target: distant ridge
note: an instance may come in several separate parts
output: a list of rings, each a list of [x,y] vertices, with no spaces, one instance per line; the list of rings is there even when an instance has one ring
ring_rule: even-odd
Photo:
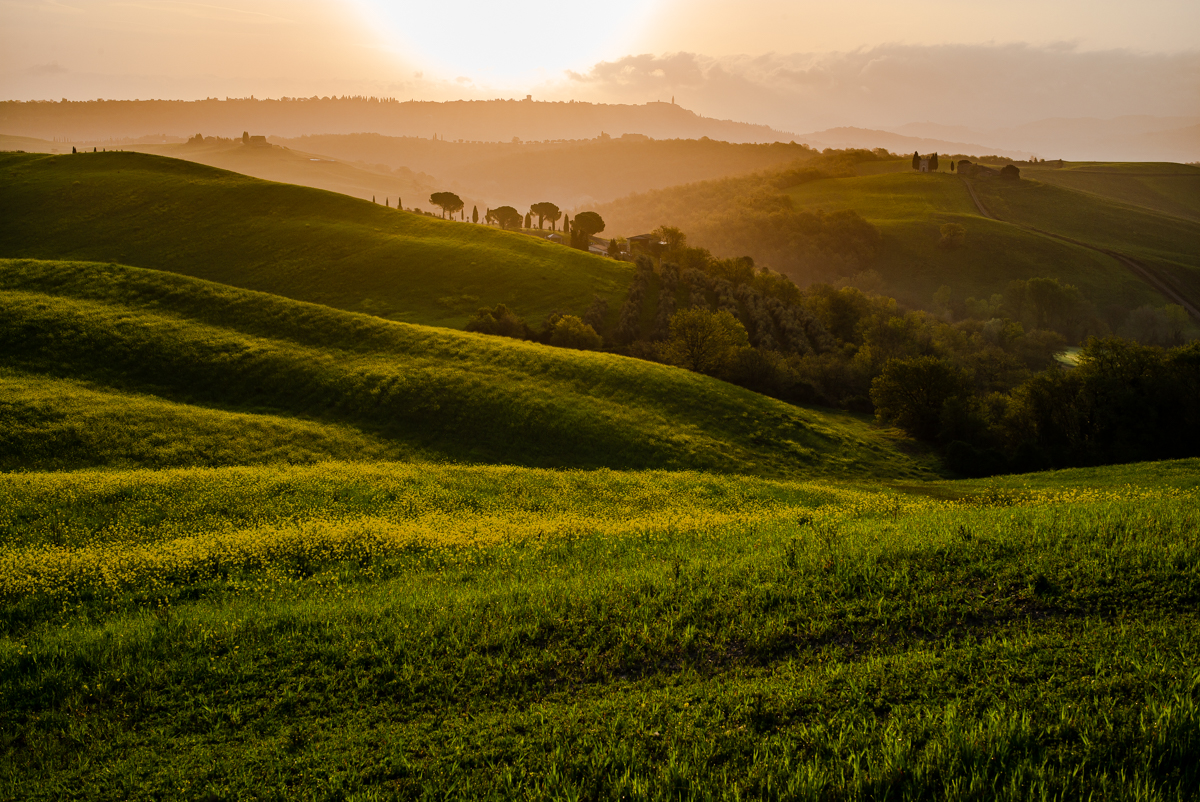
[[[0,134],[86,141],[140,137],[150,134],[180,137],[203,133],[236,138],[245,132],[285,137],[371,132],[392,136],[433,136],[449,140],[485,141],[591,139],[605,133],[614,136],[635,132],[656,138],[715,139],[737,143],[791,141],[796,135],[761,125],[708,118],[669,102],[650,102],[640,106],[518,100],[432,102],[346,96],[341,98],[211,99],[200,101],[0,101]]]
[[[936,152],[945,154],[988,155],[998,155],[1023,160],[1032,155],[1029,151],[998,149],[993,146],[925,137],[909,136],[888,131],[850,127],[838,127],[799,136],[797,141],[818,148],[860,148],[871,149],[882,147],[899,154],[917,151],[924,153]]]

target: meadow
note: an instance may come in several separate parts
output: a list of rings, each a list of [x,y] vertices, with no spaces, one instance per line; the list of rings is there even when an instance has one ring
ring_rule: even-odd
[[[1,154],[0,257],[0,799],[347,799],[1190,800],[1200,785],[1200,459],[954,480],[930,450],[862,415],[788,404],[697,373],[647,361],[454,330],[478,307],[503,302],[533,323],[554,309],[581,311],[599,293],[617,316],[633,267],[523,237],[146,155],[118,153],[58,157]],[[1103,255],[977,215],[958,177],[880,171],[855,178],[814,180],[791,191],[796,200],[871,214],[884,236],[880,272],[912,270],[914,288],[951,272],[978,295],[1026,269],[1050,269],[1103,301],[1151,303],[1155,296]],[[1010,215],[1032,214],[1066,189],[1034,182],[996,198]],[[965,248],[949,253],[926,241],[943,220],[968,226]],[[1171,239],[1133,240],[1141,258],[1175,259]],[[657,279],[641,311],[641,329],[653,326]]]
[[[460,328],[481,307],[504,303],[523,317],[539,321],[554,310],[583,314],[597,295],[617,305],[632,278],[632,266],[489,226],[456,223],[405,212],[327,191],[264,181],[176,159],[131,152],[66,155],[0,153],[5,189],[0,198],[0,256],[113,262],[166,271],[396,320]],[[407,198],[404,206],[427,206],[427,198]]]
[[[0,793],[11,799],[196,799],[584,798],[769,799],[1188,799],[1200,781],[1200,674],[1196,666],[1200,463],[1194,460],[976,481],[891,485],[777,481],[698,473],[540,470],[427,463],[7,474],[0,476],[2,637],[0,641]]]

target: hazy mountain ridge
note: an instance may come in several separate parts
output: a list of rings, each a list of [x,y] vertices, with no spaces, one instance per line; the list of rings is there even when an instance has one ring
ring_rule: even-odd
[[[390,136],[415,136],[488,141],[590,139],[602,134],[640,133],[656,138],[710,138],[733,142],[768,142],[793,140],[795,135],[757,124],[706,118],[673,103],[659,102],[631,105],[506,100],[431,102],[358,97],[259,100],[252,97],[185,101],[0,101],[0,131],[19,136],[89,140],[142,136],[149,132],[188,137],[198,132],[239,137],[243,131],[284,137],[369,131]]]

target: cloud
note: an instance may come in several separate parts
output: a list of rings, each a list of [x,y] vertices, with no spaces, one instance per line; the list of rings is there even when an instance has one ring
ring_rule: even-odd
[[[641,102],[674,93],[681,103],[707,115],[752,120],[787,130],[805,132],[838,125],[893,126],[913,121],[934,120],[981,127],[1009,126],[1050,117],[1114,117],[1124,115],[1186,116],[1200,114],[1200,53],[1146,54],[1122,50],[1082,52],[1069,42],[1040,47],[1025,44],[919,46],[890,44],[838,53],[713,57],[683,52],[664,55],[636,55],[597,64],[587,73],[567,73],[571,88],[611,102]]]

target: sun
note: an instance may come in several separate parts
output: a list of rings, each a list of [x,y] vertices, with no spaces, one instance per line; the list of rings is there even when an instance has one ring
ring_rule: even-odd
[[[550,3],[531,6],[474,0],[459,3],[413,2],[409,0],[357,0],[371,26],[390,49],[445,76],[465,76],[478,82],[502,84],[531,79],[557,77],[565,70],[584,70],[601,60],[623,56],[644,34],[655,4],[644,0],[611,0],[599,6],[581,3]]]

